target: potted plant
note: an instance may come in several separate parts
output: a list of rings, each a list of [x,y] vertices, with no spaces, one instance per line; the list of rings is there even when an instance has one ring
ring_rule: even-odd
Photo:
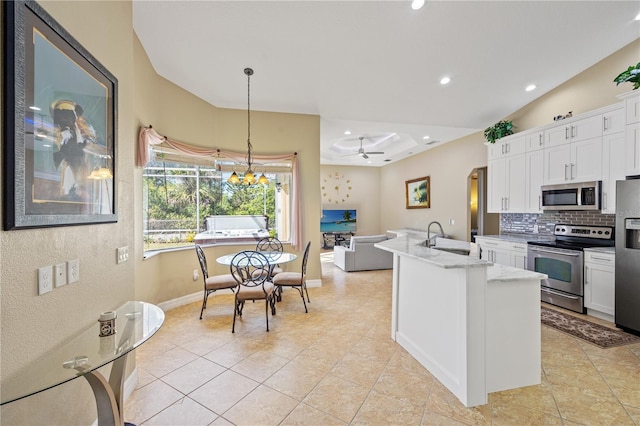
[[[634,84],[633,89],[634,91],[640,87],[640,62],[634,66],[629,66],[629,68],[618,75],[613,81],[616,82],[616,85],[627,82],[630,82]]]
[[[506,136],[513,134],[513,129],[514,127],[511,121],[507,121],[501,120],[492,126],[485,129],[484,134],[485,138],[488,142],[493,144],[499,139]]]

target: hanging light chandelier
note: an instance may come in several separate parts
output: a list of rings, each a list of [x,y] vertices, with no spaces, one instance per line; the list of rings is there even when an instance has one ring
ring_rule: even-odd
[[[264,173],[264,171],[257,180],[252,167],[254,164],[252,154],[252,147],[250,139],[251,126],[250,115],[250,78],[254,72],[252,68],[245,68],[244,73],[247,77],[247,88],[248,98],[247,105],[248,103],[247,112],[248,126],[247,149],[247,153],[245,159],[247,164],[247,168],[242,179],[238,175],[234,170],[231,176],[229,177],[228,182],[234,184],[241,183],[245,185],[251,185],[257,183],[264,184],[268,184],[268,180]]]

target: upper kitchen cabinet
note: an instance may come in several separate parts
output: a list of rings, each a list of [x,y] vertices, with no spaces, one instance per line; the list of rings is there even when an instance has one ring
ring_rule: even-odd
[[[493,213],[524,212],[525,202],[525,137],[520,136],[516,137],[508,137],[490,146],[488,151],[488,200],[487,211]],[[507,148],[496,147],[499,143]]]
[[[602,137],[597,137],[547,149],[544,150],[544,170],[543,183],[546,185],[585,181],[601,180],[602,176]]]
[[[546,137],[545,148],[550,148],[566,144],[572,142],[576,142],[602,136],[603,120],[602,114],[598,114],[593,116],[570,122],[547,129],[545,133]]]
[[[623,105],[619,104],[613,109],[607,112],[604,112],[602,116],[602,135],[604,136],[621,132],[624,132],[626,124],[625,109]]]
[[[626,160],[625,173],[628,176],[640,175],[640,93],[630,92],[632,93],[623,95],[625,98],[626,122],[625,137],[625,156]]]
[[[510,135],[499,140],[492,144],[488,144],[488,161],[496,159],[525,153],[525,138],[520,135]]]
[[[529,132],[525,135],[525,140],[526,152],[530,152],[542,149],[544,148],[545,140],[545,133],[543,129],[539,131],[535,131]]]

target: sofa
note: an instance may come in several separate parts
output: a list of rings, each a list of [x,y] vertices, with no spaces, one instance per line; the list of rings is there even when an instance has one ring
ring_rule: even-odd
[[[385,235],[375,235],[371,236],[352,236],[349,247],[337,246],[334,247],[334,264],[343,270],[348,272],[370,270],[393,269],[393,253],[374,247],[375,244],[384,241],[390,238]]]

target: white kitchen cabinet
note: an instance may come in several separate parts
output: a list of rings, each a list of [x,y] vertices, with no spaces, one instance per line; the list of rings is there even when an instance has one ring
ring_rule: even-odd
[[[573,142],[576,142],[602,136],[603,118],[602,114],[598,114],[593,116],[559,125],[546,130],[545,133],[546,137],[545,148],[549,148]]]
[[[601,200],[601,212],[604,214],[616,214],[616,180],[625,180],[625,132],[619,132],[614,134],[609,134],[603,137],[603,170]]]
[[[584,272],[584,304],[589,314],[591,310],[614,316],[615,311],[615,254],[611,253],[606,253],[585,249]]]
[[[515,243],[511,241],[502,240],[495,238],[490,238],[476,237],[476,243],[479,246],[480,258],[494,263],[509,266],[526,269],[527,253],[527,243]]]
[[[497,213],[515,212],[520,213],[524,212],[525,204],[525,154],[496,159],[489,162],[488,173],[488,212]]]
[[[624,132],[626,124],[626,119],[625,110],[621,105],[616,108],[602,114],[602,135],[604,136],[617,133]]]
[[[527,244],[521,243],[510,243],[510,262],[511,266],[522,269],[526,269],[527,263]]]
[[[627,176],[640,175],[640,123],[633,123],[626,126],[625,136],[626,140],[625,145],[626,146],[625,151],[626,163],[625,172]]]
[[[543,181],[545,185],[573,182],[602,180],[602,137],[589,139],[544,149],[544,176]]]
[[[538,151],[527,152],[525,155],[525,187],[526,191],[525,198],[525,213],[542,213],[541,204],[541,186],[543,185],[544,167],[544,150],[536,150]]]
[[[488,160],[492,160],[525,153],[526,148],[525,145],[525,137],[520,135],[510,135],[500,139],[493,144],[488,144]]]
[[[626,116],[626,124],[639,123],[640,121],[640,96],[633,91],[633,94],[627,98],[625,102]]]
[[[542,129],[542,131],[534,131],[530,132],[525,135],[525,144],[526,152],[529,152],[543,149],[545,142],[545,133]]]

